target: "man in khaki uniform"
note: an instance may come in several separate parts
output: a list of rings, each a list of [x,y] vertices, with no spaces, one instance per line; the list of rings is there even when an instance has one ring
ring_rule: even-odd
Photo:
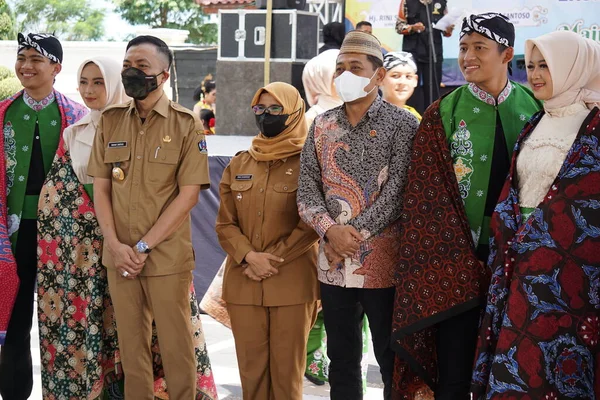
[[[195,398],[196,366],[192,333],[189,291],[195,262],[191,239],[189,212],[197,202],[199,191],[209,186],[207,152],[201,124],[192,112],[170,101],[163,92],[162,85],[168,78],[172,55],[164,42],[152,36],[140,36],[129,42],[123,66],[122,78],[126,93],[135,100],[106,109],[100,120],[87,173],[94,178],[94,199],[99,222],[104,236],[103,264],[108,268],[109,289],[114,304],[125,379],[125,398],[137,400],[153,400],[153,376],[150,344],[153,319],[156,325],[170,398],[176,400],[190,400]]]

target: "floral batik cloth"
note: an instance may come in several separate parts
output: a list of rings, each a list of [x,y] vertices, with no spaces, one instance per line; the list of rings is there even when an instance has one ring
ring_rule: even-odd
[[[472,390],[476,400],[510,400],[567,399],[588,400],[600,398],[600,296],[600,110],[596,107],[586,118],[557,176],[545,197],[528,218],[524,217],[519,206],[516,161],[522,144],[540,121],[542,113],[536,115],[526,127],[515,149],[510,176],[505,185],[492,218],[491,254],[489,264],[493,273],[479,335]]]
[[[62,141],[41,193],[38,216],[38,309],[42,370],[43,400],[66,399],[70,400],[123,399],[123,372],[121,368],[114,311],[109,294],[105,267],[101,265],[102,238],[92,201],[78,180],[71,164],[70,157]],[[190,289],[190,302],[192,309],[192,324],[195,329],[194,339],[197,361],[197,400],[217,400],[217,393],[203,335],[199,311],[192,285]],[[155,330],[154,334],[152,346],[155,377],[155,399],[169,399]]]

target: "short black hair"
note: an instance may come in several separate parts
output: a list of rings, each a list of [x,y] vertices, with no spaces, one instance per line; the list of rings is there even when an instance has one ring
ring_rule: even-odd
[[[372,24],[370,22],[366,21],[361,21],[357,23],[356,27],[357,31],[360,27],[364,26],[367,26],[372,27]]]
[[[375,70],[377,70],[379,68],[383,67],[383,61],[377,57],[376,57],[372,55],[367,55],[367,58],[368,60],[372,65],[374,69]]]
[[[144,44],[151,44],[155,46],[158,53],[163,55],[168,61],[168,68],[169,70],[173,62],[173,55],[167,44],[162,40],[154,36],[146,35],[141,35],[143,36],[138,36],[128,42],[126,49],[127,51],[132,47]]]
[[[496,44],[498,45],[498,51],[501,55],[505,50],[507,50],[509,47],[500,43]]]

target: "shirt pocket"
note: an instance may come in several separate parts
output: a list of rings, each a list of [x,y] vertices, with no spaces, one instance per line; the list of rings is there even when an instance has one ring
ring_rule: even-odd
[[[153,184],[168,183],[175,181],[177,168],[179,163],[180,149],[165,149],[161,148],[156,151],[150,153],[149,155],[147,168],[146,181]]]
[[[253,185],[253,181],[245,181],[243,182],[231,182],[230,187],[236,208],[237,212],[238,219],[243,219],[245,215],[250,215],[251,199],[251,189]]]
[[[124,175],[124,179],[120,180],[113,178],[112,181],[115,182],[124,182],[128,178],[131,160],[131,149],[128,147],[121,147],[119,148],[106,148],[104,155],[104,163],[109,164],[111,168],[119,168],[123,171]]]
[[[288,213],[292,213],[293,212],[297,214],[296,196],[298,187],[297,183],[280,182],[274,184],[269,203],[267,207],[277,211]]]

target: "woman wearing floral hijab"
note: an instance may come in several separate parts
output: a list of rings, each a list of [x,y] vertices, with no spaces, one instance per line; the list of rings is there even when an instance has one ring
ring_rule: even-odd
[[[78,398],[82,400],[123,399],[123,375],[119,356],[117,332],[114,320],[114,311],[108,289],[106,270],[101,263],[102,237],[93,206],[92,179],[87,174],[88,161],[101,113],[106,107],[127,101],[121,81],[121,64],[108,57],[95,57],[83,62],[78,71],[79,91],[85,103],[92,110],[85,117],[65,130],[55,158],[41,193],[38,214],[38,310],[42,367],[43,400]],[[191,303],[195,332],[196,353],[198,360],[197,390],[200,399],[216,399],[216,389],[210,368],[194,295],[191,291]],[[155,399],[168,399],[156,335],[151,345],[155,356]]]
[[[473,378],[474,399],[591,399],[600,397],[599,359],[600,305],[598,294],[600,283],[600,112],[600,44],[572,32],[558,31],[525,42],[525,52],[528,80],[537,99],[545,101],[543,110],[533,116],[521,134],[514,152],[511,170],[492,218],[492,235],[489,265],[493,273],[478,342],[478,350]]]

